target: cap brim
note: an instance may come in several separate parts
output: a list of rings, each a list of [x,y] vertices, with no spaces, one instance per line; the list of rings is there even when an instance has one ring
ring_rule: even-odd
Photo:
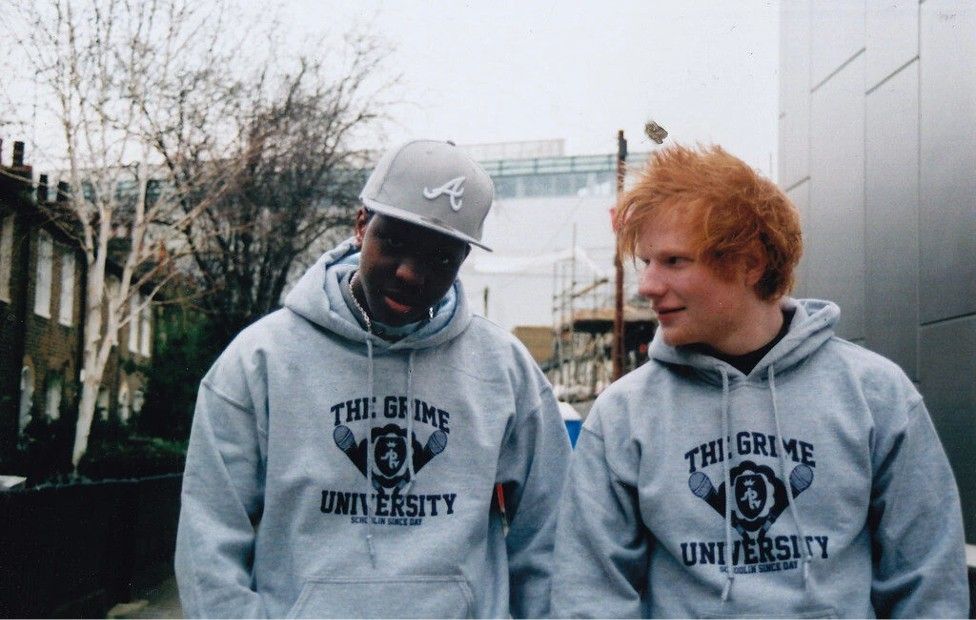
[[[408,222],[437,232],[479,247],[491,253],[492,249],[481,242],[437,220],[427,218],[405,210],[378,202],[361,196],[361,200],[371,211]]]

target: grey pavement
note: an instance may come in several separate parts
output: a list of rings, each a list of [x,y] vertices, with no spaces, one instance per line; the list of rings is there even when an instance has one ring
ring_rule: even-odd
[[[183,617],[175,577],[171,576],[163,582],[140,591],[134,601],[116,605],[108,613],[107,617],[111,619],[142,619],[151,618],[178,619]]]
[[[171,576],[159,584],[147,588],[141,591],[138,598],[132,602],[117,605],[110,610],[107,617],[111,619],[145,619],[149,618],[178,619],[183,618],[175,577]],[[969,572],[971,607],[969,617],[976,618],[976,546],[967,544],[967,557],[969,565]]]

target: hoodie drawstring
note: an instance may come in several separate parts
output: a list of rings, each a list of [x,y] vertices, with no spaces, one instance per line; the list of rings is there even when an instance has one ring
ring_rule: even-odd
[[[406,441],[406,456],[408,471],[408,477],[403,489],[398,492],[403,496],[407,494],[413,484],[415,475],[414,464],[413,433],[414,412],[410,409],[415,406],[413,400],[413,372],[414,350],[411,349],[408,356],[407,377],[407,418]]]
[[[724,559],[724,565],[726,569],[726,579],[721,598],[723,603],[729,600],[734,581],[734,572],[735,560],[732,547],[732,534],[731,509],[734,492],[731,485],[729,462],[730,458],[728,441],[726,441],[726,457],[723,461],[723,470],[726,493],[725,498],[725,513],[726,555]],[[789,486],[787,493],[787,502],[798,538],[804,551],[802,574],[804,590],[808,589],[812,553],[806,543],[806,539],[798,508],[794,500],[794,474],[787,475],[785,447],[781,444],[777,450],[782,478]],[[718,368],[722,378],[722,419],[723,437],[728,439],[730,426],[730,412],[729,401],[730,397],[729,378],[726,368]],[[768,370],[768,378],[772,402],[774,423],[777,437],[783,443],[783,436],[781,428],[776,389],[774,367],[770,366]]]
[[[724,565],[726,569],[726,580],[723,590],[721,599],[723,603],[729,600],[730,595],[734,580],[734,562],[732,542],[731,505],[733,493],[730,481],[730,471],[729,467],[730,453],[729,437],[730,427],[730,414],[729,399],[730,393],[728,372],[723,368],[719,368],[722,379],[722,426],[723,432],[722,437],[725,444],[725,457],[723,461],[723,471],[725,487],[725,525],[726,551],[724,559]]]
[[[370,423],[367,438],[366,471],[366,532],[365,536],[371,565],[374,570],[377,566],[373,540],[372,519],[370,498],[374,490],[372,476],[371,456],[373,452],[373,415],[375,406],[374,402],[375,396],[373,346],[371,339],[372,331],[367,329],[368,333],[366,341],[368,362],[368,379],[369,391],[367,403],[367,413]]]
[[[797,534],[801,543],[801,548],[806,551],[803,558],[803,567],[802,572],[804,588],[806,590],[808,583],[812,553],[808,547],[801,522],[793,495],[793,474],[787,475],[787,467],[785,449],[783,445],[784,439],[781,429],[776,396],[775,375],[772,365],[768,371],[768,376],[773,408],[773,414],[776,432],[781,444],[778,451],[783,480],[789,485],[786,493],[790,512],[793,519]]]
[[[373,492],[373,475],[371,463],[371,456],[374,450],[373,441],[373,413],[375,394],[373,344],[368,336],[366,341],[368,361],[369,406],[370,426],[367,444],[366,473],[367,494],[366,511],[366,540],[368,552],[372,568],[377,568],[375,548],[373,542],[373,530],[370,497]],[[408,357],[407,376],[407,401],[408,405],[406,439],[406,458],[409,475],[402,489],[392,491],[401,495],[406,495],[412,486],[415,473],[414,469],[413,426],[414,417],[410,409],[413,403],[413,366],[415,350],[410,350]]]

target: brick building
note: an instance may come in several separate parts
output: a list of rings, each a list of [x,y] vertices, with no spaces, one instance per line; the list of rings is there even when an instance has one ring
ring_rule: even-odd
[[[11,166],[5,166],[0,158],[0,461],[11,455],[31,419],[62,420],[73,427],[79,401],[85,303],[86,260],[77,243],[38,208],[38,202],[56,210],[60,194],[49,201],[46,176],[42,174],[35,190],[32,168],[23,162],[23,143],[16,142]],[[153,316],[148,308],[127,326],[122,328],[105,369],[103,383],[97,402],[97,416],[104,421],[111,417],[125,422],[142,407],[146,382],[145,370],[152,352]],[[108,287],[113,286],[110,273]]]

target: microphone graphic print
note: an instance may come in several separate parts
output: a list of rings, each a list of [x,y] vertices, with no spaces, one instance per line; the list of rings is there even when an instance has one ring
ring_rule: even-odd
[[[351,461],[355,465],[362,475],[366,476],[366,439],[362,440],[357,447],[355,437],[350,429],[343,425],[336,427],[333,433],[333,437],[336,445]]]
[[[349,459],[363,475],[367,477],[367,469],[370,465],[370,452],[379,450],[379,454],[374,454],[372,463],[374,479],[374,483],[386,487],[400,487],[410,478],[409,469],[405,467],[403,460],[406,456],[408,440],[410,446],[414,473],[418,472],[435,457],[444,451],[448,442],[448,436],[444,431],[436,430],[429,436],[425,444],[421,445],[414,432],[408,439],[406,430],[394,424],[390,424],[383,427],[370,429],[374,447],[369,446],[366,438],[357,442],[353,432],[346,425],[338,425],[333,432],[333,439],[336,445]]]
[[[770,468],[757,465],[749,461],[744,462],[730,471],[734,493],[732,508],[732,526],[745,538],[747,531],[763,536],[789,506],[788,492],[794,499],[811,486],[814,479],[813,468],[803,463],[797,464],[789,475],[789,489],[778,479]],[[710,506],[720,515],[725,515],[727,490],[724,481],[717,489],[703,471],[695,471],[689,476],[688,485],[692,493]]]
[[[447,436],[442,430],[435,430],[428,439],[421,454],[415,461],[415,469],[418,470],[435,456],[439,454],[446,448],[447,442]]]
[[[706,474],[700,471],[695,471],[689,478],[688,484],[693,494],[705,501],[717,511],[721,514],[725,513],[722,499]]]
[[[796,466],[791,472],[789,478],[791,494],[794,499],[797,497],[811,485],[814,477],[813,470],[805,464],[801,463]],[[788,504],[775,506],[762,526],[763,533],[767,532],[778,517],[788,506]]]

